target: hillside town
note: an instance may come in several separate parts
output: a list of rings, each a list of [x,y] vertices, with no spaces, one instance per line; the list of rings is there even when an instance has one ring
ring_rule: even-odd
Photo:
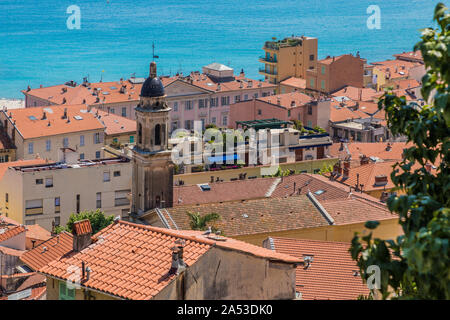
[[[318,57],[318,39],[306,36],[293,36],[262,43],[262,54],[259,58],[261,79],[247,78],[245,64],[238,71],[217,61],[207,61],[200,71],[163,75],[153,60],[142,78],[132,77],[109,82],[92,82],[87,78],[44,86],[22,88],[23,104],[0,105],[0,300],[274,300],[336,300],[379,299],[378,292],[363,281],[359,267],[349,251],[355,233],[368,235],[367,221],[378,221],[373,237],[395,239],[403,233],[398,216],[387,208],[388,197],[403,194],[392,180],[393,165],[403,159],[404,149],[410,146],[407,137],[390,132],[384,109],[378,107],[378,101],[389,87],[398,96],[419,107],[427,103],[421,93],[425,65],[420,51],[392,52],[392,58],[384,61],[368,61],[358,52],[343,52],[338,56]],[[89,214],[109,219],[105,225],[88,218]],[[440,163],[426,163],[427,172],[434,173]]]

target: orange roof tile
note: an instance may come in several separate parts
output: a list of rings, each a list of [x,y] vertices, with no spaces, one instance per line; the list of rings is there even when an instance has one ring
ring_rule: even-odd
[[[285,255],[276,254],[265,249],[227,238],[226,241],[217,241],[194,231],[177,231],[159,228],[122,221],[119,221],[103,229],[93,237],[94,243],[78,253],[73,253],[52,262],[40,269],[40,273],[61,279],[67,279],[70,274],[67,270],[68,266],[76,266],[81,267],[82,261],[91,269],[89,280],[82,281],[81,286],[93,289],[125,299],[137,299],[142,300],[151,299],[177,276],[169,273],[172,261],[172,248],[176,240],[181,238],[185,241],[183,259],[188,266],[192,265],[213,246],[224,247],[253,254],[265,258],[283,261],[290,263],[298,263],[298,259]]]
[[[21,250],[13,249],[8,247],[2,246],[0,246],[0,252],[1,252],[6,255],[9,255],[19,257],[23,255],[26,251],[25,250]]]
[[[415,62],[419,62],[423,63],[423,58],[422,54],[420,50],[416,51],[406,52],[404,52],[400,54],[396,54],[392,55],[397,58],[395,59],[402,60]]]
[[[373,96],[377,93],[377,91],[371,88],[359,88],[351,86],[347,86],[331,94],[335,97],[341,96],[345,96],[352,100],[357,101],[371,101],[373,100]]]
[[[202,215],[212,213],[217,213],[222,217],[213,224],[227,236],[232,236],[254,234],[297,229],[329,225],[327,221],[305,195],[302,195],[285,198],[269,198],[241,201],[195,205],[179,206],[167,209],[175,222],[180,229],[190,229],[190,222],[187,212],[199,213]]]
[[[26,230],[25,226],[21,225],[18,225],[20,226],[16,226],[7,228],[0,228],[0,243],[18,235],[24,232],[26,232]]]
[[[62,105],[60,106],[38,107],[18,109],[9,110],[5,112],[5,116],[13,115],[9,119],[12,124],[15,122],[15,126],[19,134],[25,139],[36,138],[83,131],[98,130],[103,130],[104,126],[95,116],[87,111],[87,105]],[[65,108],[67,112],[68,119],[62,119]],[[46,119],[42,119],[45,111]]]
[[[404,78],[408,77],[410,68],[415,67],[422,63],[399,60],[385,60],[387,61],[373,62],[372,64],[376,68],[384,73],[390,79],[400,78]]]
[[[303,260],[305,256],[313,256],[313,260],[306,269],[303,265],[297,266],[296,275],[296,283],[297,289],[302,295],[302,299],[307,300],[355,300],[361,295],[367,296],[370,291],[363,281],[360,275],[354,272],[359,272],[359,268],[348,251],[350,247],[349,243],[325,241],[283,238],[273,237],[271,239],[275,251],[297,257]]]
[[[291,77],[279,83],[282,85],[290,86],[295,88],[304,89],[306,88],[306,79],[299,78],[293,77]]]
[[[135,133],[137,128],[136,121],[131,119],[110,113],[94,108],[90,112],[96,114],[97,110],[100,117],[100,121],[106,126],[105,133],[108,135],[113,135],[129,133]]]
[[[40,244],[34,248],[30,250],[21,256],[21,260],[31,268],[34,270],[39,270],[43,266],[56,259],[58,259],[63,256],[72,251],[73,247],[73,236],[69,233],[64,231],[59,234]]]
[[[76,86],[74,87],[62,84],[54,86],[31,89],[30,91],[22,90],[23,94],[32,96],[49,102],[49,104],[54,104],[59,105],[64,103],[69,105],[84,104],[89,104],[94,103],[96,99],[86,87],[82,86]]]
[[[311,102],[313,98],[307,95],[300,92],[293,92],[289,93],[281,94],[258,98],[257,100],[264,101],[273,104],[278,105],[284,108],[289,109],[293,108],[291,105],[293,100],[295,103],[295,107],[303,106],[304,105]]]
[[[329,147],[329,152],[331,156],[335,157],[339,157],[341,159],[345,159],[349,155],[346,150],[350,152],[351,159],[355,166],[360,166],[360,160],[362,156],[371,157],[376,157],[382,160],[388,161],[391,160],[402,160],[403,149],[410,147],[411,145],[404,142],[390,142],[388,148],[388,143],[384,142],[369,143],[357,142],[353,142],[351,143],[347,143],[347,149],[343,148],[341,151],[341,143],[335,143]]]
[[[74,222],[73,227],[73,234],[78,235],[82,235],[92,233],[92,229],[91,224],[89,219],[85,219],[83,220],[82,220]]]
[[[33,224],[35,225],[27,225],[27,232],[26,237],[32,239],[40,240],[41,241],[45,241],[51,238],[51,233],[47,230],[37,224]]]

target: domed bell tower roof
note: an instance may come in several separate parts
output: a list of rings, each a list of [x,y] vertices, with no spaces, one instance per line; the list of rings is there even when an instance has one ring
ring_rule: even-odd
[[[165,95],[164,88],[162,81],[157,77],[157,69],[156,64],[155,62],[151,62],[150,67],[150,73],[148,78],[144,82],[142,87],[140,96],[143,97],[160,97]]]

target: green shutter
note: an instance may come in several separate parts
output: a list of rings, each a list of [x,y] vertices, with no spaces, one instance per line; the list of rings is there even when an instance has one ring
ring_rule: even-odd
[[[130,136],[129,141],[130,143],[134,143],[134,136]]]
[[[59,300],[74,300],[75,298],[75,289],[71,289],[67,288],[67,286],[65,282],[60,282],[59,285]]]

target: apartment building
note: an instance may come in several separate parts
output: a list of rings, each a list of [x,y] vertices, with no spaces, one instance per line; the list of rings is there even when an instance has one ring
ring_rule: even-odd
[[[317,61],[317,68],[307,70],[306,75],[306,89],[311,92],[318,94],[328,94],[349,85],[361,88],[364,86],[364,68],[365,60],[360,58],[358,53],[355,57],[351,54],[345,54],[340,56],[334,57],[328,56],[324,59]]]
[[[0,201],[3,212],[6,216],[26,225],[37,224],[50,231],[53,223],[62,225],[66,224],[71,213],[76,213],[86,210],[93,210],[100,209],[108,215],[121,215],[131,207],[128,197],[131,187],[131,165],[129,159],[119,158],[88,160],[63,163],[47,162],[42,159],[28,160],[2,164],[0,184]]]
[[[240,102],[231,106],[230,111],[230,125],[236,127],[236,121],[245,121],[269,119],[273,118],[285,121],[300,120],[305,126],[312,127],[318,126],[323,128],[327,128],[330,112],[330,99],[316,99],[299,92],[293,92],[289,93],[281,94],[254,99],[250,101]]]
[[[52,161],[63,161],[64,153],[65,150],[71,150],[78,153],[80,159],[99,159],[103,157],[102,147],[103,147],[105,127],[99,119],[93,114],[89,112],[87,105],[77,105],[37,107],[11,110],[3,109],[0,113],[0,125],[3,132],[9,137],[16,148],[16,159],[33,159],[38,157]]]
[[[318,41],[316,38],[302,36],[300,37],[293,36],[277,41],[274,37],[272,41],[266,41],[263,48],[264,52],[264,56],[259,57],[259,61],[263,63],[264,67],[259,69],[259,73],[265,76],[265,80],[270,83],[276,84],[290,77],[294,77],[306,79],[308,69],[316,69]]]

